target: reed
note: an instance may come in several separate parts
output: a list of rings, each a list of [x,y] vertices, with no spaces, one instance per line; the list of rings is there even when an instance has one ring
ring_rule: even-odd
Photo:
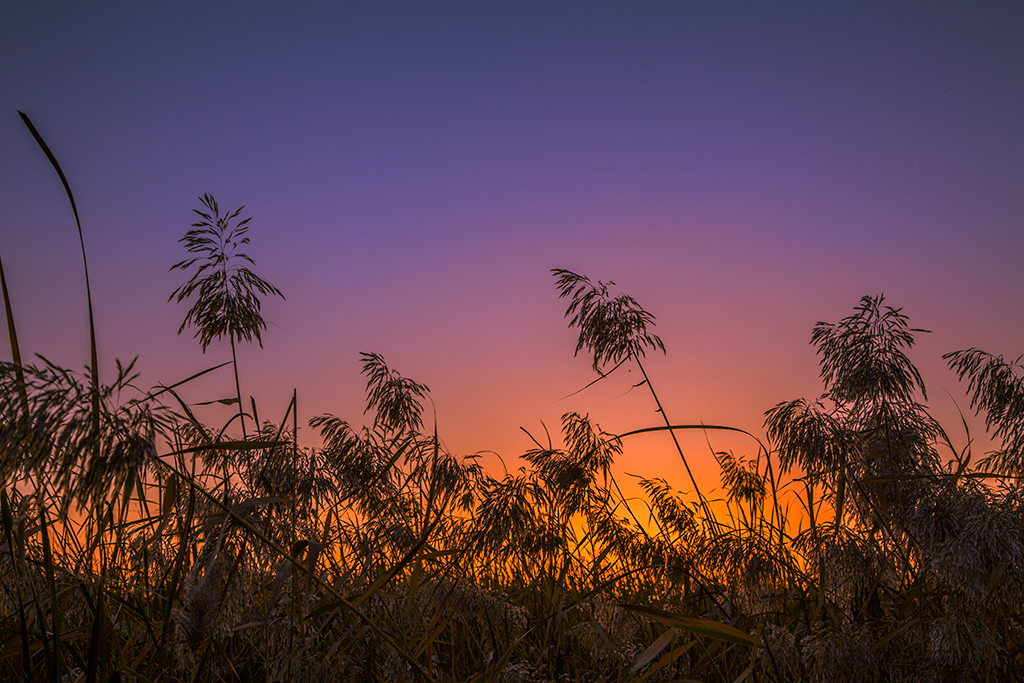
[[[665,350],[651,316],[633,299],[567,270],[555,270],[557,292],[570,301],[566,314],[601,378],[625,362],[639,365],[663,422],[622,434],[608,434],[586,414],[566,413],[557,439],[537,440],[510,472],[487,472],[477,456],[448,453],[426,408],[429,388],[402,375],[379,354],[362,354],[368,418],[360,425],[326,413],[309,420],[323,446],[298,444],[297,393],[276,422],[245,412],[235,367],[237,415],[220,425],[202,421],[202,406],[181,400],[178,383],[142,391],[129,362],[104,383],[94,358],[82,374],[47,360],[24,364],[5,281],[3,289],[13,361],[0,365],[0,679],[33,681],[616,681],[1012,681],[1024,678],[1022,618],[1024,385],[1021,365],[974,349],[947,355],[1001,445],[974,463],[969,442],[959,449],[927,410],[924,381],[909,358],[916,334],[904,313],[868,296],[838,323],[817,323],[810,338],[821,359],[823,396],[782,402],[765,413],[766,442],[738,427],[673,423],[641,364],[646,350]],[[634,434],[695,429],[747,434],[750,451],[714,453],[721,470],[720,502],[690,474],[688,496],[664,479],[640,479],[643,500],[626,500],[612,466]],[[182,261],[175,269],[199,268],[171,298],[199,297],[189,316],[204,347],[217,336],[260,341],[259,297],[280,292],[250,272],[236,293],[250,306],[234,323],[216,318],[230,272],[216,270],[238,210],[222,216],[211,195],[203,195],[205,210],[184,243],[205,261]],[[70,186],[36,128],[23,117],[72,199]],[[204,291],[203,276],[221,278]]]

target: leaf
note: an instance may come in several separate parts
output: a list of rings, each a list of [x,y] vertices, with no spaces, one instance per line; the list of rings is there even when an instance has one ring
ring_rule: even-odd
[[[192,404],[198,406],[202,406],[216,404],[214,403],[229,406],[238,404],[238,400],[237,397],[233,397],[229,398],[219,399],[207,401]]]
[[[276,603],[283,585],[285,581],[291,573],[294,563],[289,559],[283,559],[280,562],[275,573],[275,577],[272,586],[268,605],[268,609],[273,607]]]
[[[289,441],[225,441],[215,443],[207,444],[191,447],[169,452],[164,456],[173,456],[190,453],[197,453],[216,450],[235,451],[243,451],[275,448],[288,446],[292,443]]]
[[[749,635],[729,625],[719,622],[705,619],[681,616],[655,608],[619,603],[620,607],[649,618],[660,623],[716,639],[753,647],[757,645],[757,641]]]
[[[678,632],[678,628],[671,627],[656,640],[641,654],[633,665],[630,671],[630,675],[634,675],[646,666],[666,648],[672,641]]]

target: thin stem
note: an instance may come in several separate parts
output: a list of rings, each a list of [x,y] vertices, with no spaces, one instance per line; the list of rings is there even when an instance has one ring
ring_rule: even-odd
[[[710,523],[717,529],[718,522],[700,489],[690,468],[686,458],[675,434],[673,430],[669,429],[669,433],[678,452],[707,518]],[[646,384],[655,401],[658,411],[661,415],[667,427],[671,427],[671,423],[655,390],[647,374],[639,357],[634,354],[634,359],[642,374]]]
[[[298,469],[297,465],[298,453],[298,449],[297,436],[298,432],[297,413],[297,389],[293,388],[292,407],[293,429],[293,436],[291,466],[292,487],[291,494],[291,526],[292,544],[297,540],[297,507],[298,485]]]
[[[247,440],[247,436],[245,427],[244,412],[241,396],[235,344],[233,334],[229,334],[231,348],[237,399],[238,399],[239,415],[243,436],[243,440]]]

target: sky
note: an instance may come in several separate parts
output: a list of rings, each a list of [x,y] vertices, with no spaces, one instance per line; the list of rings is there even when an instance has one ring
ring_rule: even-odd
[[[185,276],[168,268],[186,256],[181,239],[204,192],[249,217],[253,269],[286,295],[265,301],[263,343],[238,350],[242,392],[257,398],[261,418],[280,419],[295,389],[301,422],[326,412],[363,425],[364,391],[359,352],[380,352],[391,367],[431,388],[440,437],[457,454],[481,453],[496,474],[549,432],[556,441],[562,413],[584,412],[611,434],[659,424],[652,399],[629,367],[571,397],[595,377],[566,322],[550,269],[565,268],[614,285],[654,315],[668,353],[648,356],[647,369],[673,423],[729,424],[762,435],[764,412],[779,402],[821,394],[818,360],[809,342],[813,324],[849,316],[861,296],[882,294],[925,330],[910,355],[923,372],[932,408],[961,448],[968,441],[956,410],[970,411],[965,388],[941,360],[942,353],[975,346],[1013,359],[1024,352],[1024,319],[1018,306],[1024,282],[1024,4],[1017,2],[240,2],[14,2],[0,4],[0,248],[23,352],[81,370],[89,355],[84,279],[75,224],[56,175],[16,113],[28,114],[68,174],[81,216],[96,315],[101,379],[112,380],[115,359],[137,358],[140,387],[171,383],[231,358],[226,340],[202,351],[191,330],[177,334],[188,305],[166,302]],[[690,488],[666,436],[657,434],[627,439],[620,470]],[[702,485],[713,488],[717,472],[706,437],[692,432],[682,441]],[[183,388],[187,401],[205,401],[234,395],[229,367]],[[754,456],[756,443],[711,435],[711,447]],[[317,442],[307,427],[299,440]]]

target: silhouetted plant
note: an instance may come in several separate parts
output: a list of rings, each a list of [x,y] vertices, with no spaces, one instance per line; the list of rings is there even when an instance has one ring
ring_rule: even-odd
[[[362,353],[363,372],[367,377],[367,390],[368,398],[366,411],[375,410],[375,425],[382,427],[386,431],[415,431],[422,427],[422,406],[419,400],[426,397],[429,390],[426,386],[404,377],[388,367],[382,356],[375,353]]]
[[[556,287],[559,291],[559,298],[568,298],[570,302],[566,310],[565,318],[572,316],[569,326],[580,329],[575,354],[585,349],[593,354],[593,370],[604,377],[603,366],[614,362],[613,370],[630,359],[636,363],[663,419],[709,522],[714,523],[715,517],[694,477],[662,404],[641,361],[648,348],[665,352],[665,346],[660,337],[648,331],[648,326],[653,326],[655,316],[644,310],[630,295],[622,294],[612,297],[607,287],[615,283],[598,281],[595,285],[589,278],[564,269],[553,269],[552,274],[557,278]]]
[[[924,381],[906,354],[915,339],[904,315],[878,297],[864,297],[854,314],[836,324],[818,323],[811,338],[820,353],[825,391],[821,401],[780,403],[765,415],[769,437],[776,445],[783,472],[799,467],[805,474],[810,527],[794,538],[794,547],[804,555],[818,582],[818,608],[808,620],[806,641],[793,643],[801,651],[809,680],[846,680],[846,669],[855,665],[885,679],[950,680],[999,680],[1020,666],[1019,629],[1002,627],[1016,608],[1005,608],[1021,594],[1023,515],[1014,493],[1019,486],[1004,484],[1002,494],[966,474],[970,456],[959,453],[948,467],[939,460],[936,443],[949,438],[916,397],[925,397]],[[992,410],[988,417],[1000,436],[1013,437],[1013,406],[1019,382],[1005,362],[973,349],[945,356],[955,370],[972,381],[973,406]],[[823,519],[812,494],[822,484],[835,516]],[[1014,466],[1005,454],[1013,448],[994,454],[993,461],[1006,471]],[[911,621],[926,626],[916,633],[902,625]]]
[[[1003,441],[1003,447],[989,453],[983,464],[989,465],[997,472],[1008,475],[1024,476],[1024,382],[1018,373],[1024,371],[1021,361],[1024,355],[1012,361],[973,348],[946,354],[942,356],[958,374],[961,380],[968,379],[971,405],[978,413],[984,412],[987,429],[993,430],[993,435]]]
[[[593,356],[593,369],[600,374],[606,364],[618,364],[630,359],[644,358],[647,349],[665,351],[665,345],[658,336],[647,331],[648,326],[653,326],[655,319],[653,315],[642,309],[632,297],[622,293],[612,298],[607,287],[615,282],[599,282],[595,285],[587,277],[562,269],[555,269],[551,271],[557,278],[556,286],[560,298],[570,298],[570,303],[566,311],[566,317],[573,316],[569,326],[579,328],[580,332],[575,354],[586,348]]]
[[[839,521],[845,512],[849,482],[856,482],[857,500],[865,507],[860,514],[895,513],[904,515],[914,503],[907,497],[919,494],[923,482],[906,476],[935,474],[939,459],[932,443],[939,433],[938,426],[914,397],[918,393],[926,397],[923,379],[904,351],[914,345],[913,333],[924,331],[909,328],[906,316],[898,309],[883,305],[884,297],[863,297],[853,313],[836,324],[819,322],[813,330],[811,340],[821,357],[821,376],[825,384],[824,399],[832,403],[831,407],[801,399],[779,404],[766,414],[767,435],[777,446],[783,473],[796,465],[807,474],[810,486],[824,482]]]
[[[811,339],[821,357],[821,374],[829,398],[837,404],[849,406],[854,412],[863,405],[885,402],[912,403],[917,390],[927,399],[924,384],[919,372],[907,356],[905,350],[914,346],[914,333],[928,330],[909,328],[908,319],[901,309],[883,305],[884,294],[876,297],[864,296],[852,315],[844,318],[838,324],[819,322],[814,328]]]
[[[194,326],[204,352],[212,341],[226,336],[230,341],[241,427],[245,436],[245,420],[239,383],[235,342],[256,340],[262,348],[261,332],[267,328],[261,313],[261,296],[275,295],[284,298],[280,290],[251,271],[244,263],[254,264],[253,258],[239,249],[248,244],[249,216],[232,225],[244,206],[222,216],[213,195],[205,194],[199,199],[207,211],[193,209],[200,218],[181,240],[189,254],[197,254],[173,265],[170,269],[187,271],[198,263],[198,267],[186,283],[177,288],[167,300],[181,302],[196,295],[196,300],[186,314],[178,333],[190,325]]]
[[[156,450],[156,438],[170,423],[172,418],[161,406],[148,400],[132,383],[137,376],[133,371],[134,361],[126,366],[117,363],[117,376],[111,385],[99,384],[98,402],[93,404],[94,388],[90,372],[80,376],[43,359],[44,365],[39,367],[0,362],[0,440],[0,482],[8,484],[21,476],[63,494],[65,507],[73,501],[98,506],[125,486],[143,479]]]

